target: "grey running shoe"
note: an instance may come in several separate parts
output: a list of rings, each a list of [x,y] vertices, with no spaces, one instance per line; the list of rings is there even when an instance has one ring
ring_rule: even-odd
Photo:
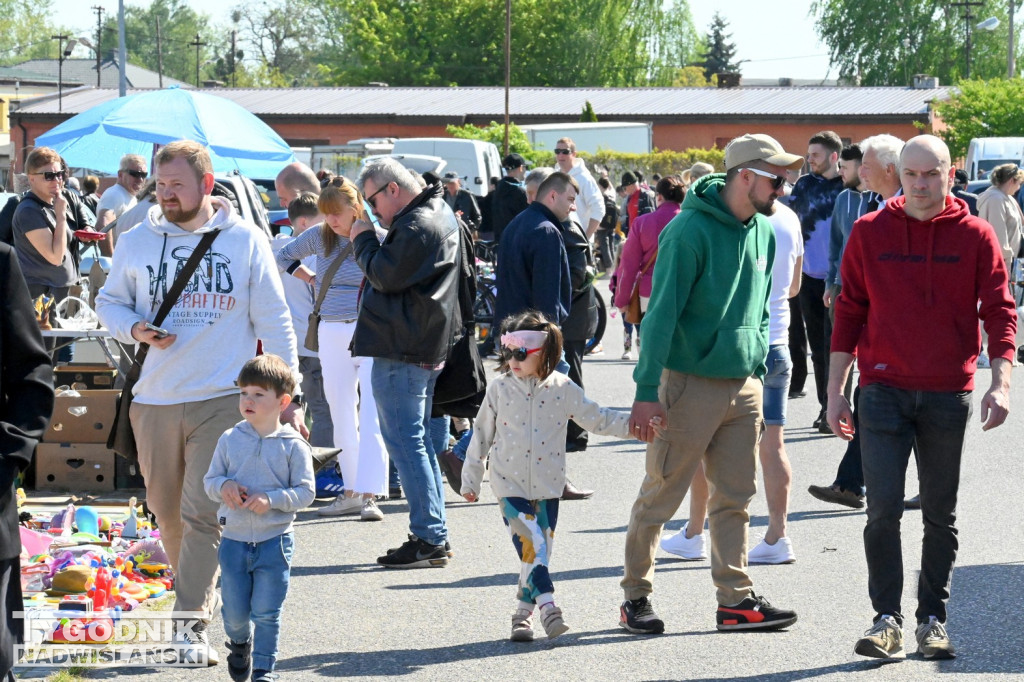
[[[855,647],[855,653],[864,656],[883,659],[905,659],[906,655],[903,646],[903,633],[901,627],[892,616],[882,615],[857,643]]]
[[[930,616],[928,622],[919,624],[916,629],[915,635],[918,643],[918,651],[927,659],[948,659],[955,658],[955,650],[950,640],[944,625],[937,620],[935,616]]]
[[[660,634],[664,632],[664,622],[657,616],[652,607],[649,598],[643,597],[637,599],[624,601],[620,607],[620,626],[633,633],[640,634]]]

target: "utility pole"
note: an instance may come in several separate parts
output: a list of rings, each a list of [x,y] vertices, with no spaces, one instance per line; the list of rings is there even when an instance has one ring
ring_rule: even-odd
[[[124,0],[118,0],[118,25],[119,47],[119,97],[126,96],[127,83],[126,70],[127,53],[126,46],[126,35],[124,5]]]
[[[97,88],[101,88],[101,73],[102,51],[102,35],[103,31],[102,22],[102,16],[105,11],[102,6],[93,6],[91,9],[96,12],[97,16],[96,45],[95,46],[97,79]]]
[[[965,78],[970,79],[971,55],[971,30],[972,22],[976,17],[972,13],[972,7],[982,7],[985,3],[980,0],[962,0],[958,2],[950,2],[951,7],[962,7],[965,12],[963,16],[965,23],[965,41],[966,65]]]
[[[507,156],[510,152],[509,130],[510,122],[510,91],[511,69],[510,50],[511,52],[511,0],[506,0],[505,51],[505,85],[504,138],[504,155]]]
[[[196,87],[200,88],[200,47],[208,45],[205,43],[200,41],[200,35],[197,33],[193,42],[187,44],[196,48]]]
[[[160,17],[156,17],[156,40],[158,64],[158,85],[161,90],[163,87],[163,82],[162,77],[163,73],[162,50],[162,43]]]
[[[62,111],[62,67],[64,59],[64,41],[67,40],[69,36],[62,34],[51,36],[51,39],[55,39],[59,41],[58,58],[58,112]]]
[[[1008,18],[1009,22],[1008,43],[1008,79],[1012,80],[1015,76],[1016,67],[1015,63],[1015,7],[1018,0],[1010,0]]]

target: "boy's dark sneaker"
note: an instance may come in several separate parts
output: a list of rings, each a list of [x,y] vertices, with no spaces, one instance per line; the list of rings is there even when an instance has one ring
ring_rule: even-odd
[[[444,545],[445,552],[448,558],[454,558],[454,553],[451,548],[450,542],[447,540],[445,540]],[[390,554],[397,551],[401,548],[389,548],[386,552],[386,554]],[[407,538],[411,541],[416,539],[416,536],[410,533]]]
[[[234,682],[245,682],[249,677],[252,672],[252,660],[251,656],[252,646],[252,639],[245,642],[238,643],[231,640],[226,641],[225,645],[229,652],[226,659],[229,675]]]
[[[404,569],[438,567],[447,566],[448,558],[444,545],[432,545],[419,538],[413,536],[399,548],[378,558],[377,563],[388,568],[400,568]]]
[[[717,624],[717,629],[721,631],[746,630],[771,630],[785,628],[797,622],[797,616],[795,612],[774,607],[763,597],[752,595],[734,606],[719,606],[716,614]]]
[[[620,607],[620,626],[633,633],[640,634],[660,634],[664,632],[664,622],[658,618],[651,605],[649,598],[643,597],[633,600],[625,600]]]

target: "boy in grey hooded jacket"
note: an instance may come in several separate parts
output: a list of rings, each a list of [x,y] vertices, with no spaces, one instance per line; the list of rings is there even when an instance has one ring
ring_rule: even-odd
[[[245,419],[221,435],[203,485],[209,498],[222,502],[217,515],[223,530],[218,555],[221,571],[224,627],[229,639],[228,669],[233,680],[257,680],[272,679],[277,656],[282,606],[288,590],[293,544],[292,529],[296,512],[314,501],[315,487],[310,446],[293,428],[279,424],[280,414],[290,402],[295,383],[288,365],[278,356],[262,355],[247,362],[239,375],[240,409]]]

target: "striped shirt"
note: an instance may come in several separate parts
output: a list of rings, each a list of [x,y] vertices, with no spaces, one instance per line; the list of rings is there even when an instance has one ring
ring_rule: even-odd
[[[363,280],[363,275],[351,252],[335,273],[323,302],[320,313],[323,320],[354,320],[357,316],[357,305],[359,288]],[[347,238],[337,235],[335,245],[330,253],[324,254],[324,244],[320,224],[309,228],[280,250],[276,255],[277,266],[284,276],[293,276],[285,273],[295,264],[308,256],[316,255],[316,273],[325,274],[333,262],[350,243]],[[324,283],[318,279],[315,283],[317,295]],[[383,239],[385,232],[377,228],[376,233],[379,241]]]

